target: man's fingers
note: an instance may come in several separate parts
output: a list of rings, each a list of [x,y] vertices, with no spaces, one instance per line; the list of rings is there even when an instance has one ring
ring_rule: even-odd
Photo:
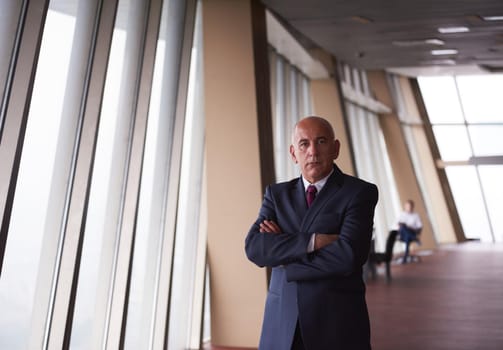
[[[280,233],[281,231],[280,227],[273,221],[269,220],[265,220],[261,223],[260,224],[260,232],[273,233]]]
[[[269,232],[277,232],[276,228],[274,224],[274,222],[268,220],[264,220],[262,224],[268,233]]]
[[[263,222],[260,225],[260,232],[264,233],[265,232],[269,233],[270,231],[271,233],[271,230],[269,226]]]
[[[275,231],[273,232],[280,233],[280,231],[281,231],[279,226],[273,221],[268,221],[268,222],[270,226],[270,227]]]

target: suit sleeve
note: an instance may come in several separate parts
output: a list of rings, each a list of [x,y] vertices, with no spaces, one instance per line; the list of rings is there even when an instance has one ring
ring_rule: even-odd
[[[377,187],[370,184],[362,187],[358,193],[351,200],[346,210],[341,229],[339,239],[331,244],[301,259],[291,263],[285,267],[288,281],[304,281],[321,279],[340,276],[348,276],[357,271],[360,271],[368,256],[372,233],[374,212],[378,197]]]
[[[245,240],[245,251],[249,260],[261,267],[267,266],[272,267],[283,265],[299,260],[307,256],[307,252],[310,236],[309,234],[288,233],[284,232],[279,233],[261,233],[259,226],[263,220],[272,220],[278,223],[275,207],[273,194],[270,186],[267,186],[263,202],[259,212],[259,216],[251,228]]]

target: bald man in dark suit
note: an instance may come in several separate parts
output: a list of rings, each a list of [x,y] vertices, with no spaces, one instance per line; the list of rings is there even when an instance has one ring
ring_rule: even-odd
[[[248,258],[260,267],[272,267],[272,272],[266,304],[259,350],[371,350],[369,320],[365,297],[365,287],[362,277],[362,268],[368,256],[372,234],[374,210],[378,199],[378,191],[375,185],[345,174],[333,163],[339,154],[340,145],[330,124],[325,119],[318,117],[306,117],[296,124],[290,148],[292,160],[300,165],[301,176],[291,181],[267,186],[259,216],[246,237],[245,250]]]

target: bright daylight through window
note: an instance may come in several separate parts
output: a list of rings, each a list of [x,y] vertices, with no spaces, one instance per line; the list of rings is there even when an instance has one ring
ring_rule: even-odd
[[[460,216],[466,237],[470,239],[479,239],[484,242],[503,242],[503,218],[500,213],[503,212],[503,187],[500,182],[503,177],[503,108],[501,93],[503,86],[503,75],[482,75],[427,77],[419,77],[419,84],[442,159]]]

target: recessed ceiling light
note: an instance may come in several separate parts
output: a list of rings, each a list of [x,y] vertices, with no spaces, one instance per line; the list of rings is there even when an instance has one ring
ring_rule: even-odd
[[[481,16],[482,19],[486,21],[502,21],[503,19],[503,15],[499,15],[501,16]]]
[[[433,38],[429,39],[415,40],[397,40],[392,42],[393,45],[401,47],[411,47],[429,45],[441,46],[445,44],[445,42],[439,39]]]
[[[438,31],[443,34],[459,33],[468,32],[471,30],[467,27],[463,26],[459,26],[457,27],[442,27],[438,28]]]
[[[434,55],[454,55],[458,53],[458,50],[454,49],[440,49],[436,50],[431,50],[431,54]]]

